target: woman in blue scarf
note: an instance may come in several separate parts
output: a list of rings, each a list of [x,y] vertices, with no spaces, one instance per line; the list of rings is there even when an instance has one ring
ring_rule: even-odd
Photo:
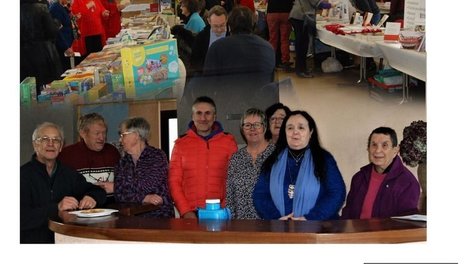
[[[254,206],[260,217],[264,219],[295,220],[321,220],[338,219],[338,213],[343,204],[346,194],[345,185],[342,176],[332,155],[320,146],[318,132],[314,119],[306,111],[293,111],[284,120],[279,134],[279,138],[275,150],[263,165],[262,171],[254,190],[253,197]]]

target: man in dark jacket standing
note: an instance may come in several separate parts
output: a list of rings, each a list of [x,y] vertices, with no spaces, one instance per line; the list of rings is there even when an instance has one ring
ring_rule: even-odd
[[[106,195],[105,191],[99,187],[87,182],[83,176],[74,170],[60,163],[56,159],[62,148],[64,139],[63,130],[56,124],[46,122],[39,125],[35,130],[32,137],[35,153],[32,157],[31,161],[20,167],[20,243],[54,243],[54,234],[48,227],[48,221],[49,217],[56,215],[59,211],[81,209],[87,209],[101,206],[105,203]]]
[[[203,70],[205,58],[209,48],[213,42],[217,40],[225,37],[229,35],[227,28],[227,13],[225,9],[220,5],[216,5],[211,8],[208,13],[208,25],[200,32],[196,36],[193,44],[191,57],[190,64],[190,74],[195,75],[201,74]]]
[[[274,103],[278,102],[278,91],[274,85],[268,86],[274,81],[275,53],[270,43],[253,33],[254,29],[255,19],[253,12],[248,7],[240,6],[233,9],[228,18],[228,25],[230,29],[230,36],[216,40],[208,49],[205,60],[202,78],[194,78],[190,81],[185,89],[185,95],[191,95],[185,102],[193,101],[197,96],[209,95],[222,106],[217,115],[225,130],[235,135],[238,142],[242,140],[238,126],[238,120],[235,120],[236,116],[244,112],[244,110],[254,106],[260,109],[264,109]],[[186,111],[181,111],[187,116],[190,109],[186,107]]]

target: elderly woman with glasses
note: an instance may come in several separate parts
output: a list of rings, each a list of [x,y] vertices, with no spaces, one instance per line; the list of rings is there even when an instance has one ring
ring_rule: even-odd
[[[265,138],[266,124],[267,124],[265,114],[261,109],[251,108],[246,110],[241,119],[240,128],[241,134],[247,145],[234,153],[230,160],[228,169],[227,184],[226,206],[231,209],[232,217],[236,219],[260,219],[253,205],[252,194],[254,186],[258,178],[262,164],[266,159],[274,150],[274,144],[268,142]]]
[[[35,153],[30,161],[20,167],[20,243],[54,243],[54,233],[48,229],[48,218],[66,210],[85,209],[93,208],[104,204],[106,199],[106,194],[104,190],[97,186],[87,182],[84,176],[80,174],[73,169],[56,160],[57,157],[62,148],[64,140],[64,134],[62,128],[53,123],[46,122],[39,125],[34,131],[32,137],[32,141]]]
[[[148,145],[148,141],[150,130],[150,124],[143,118],[139,117],[135,117],[124,120],[120,125],[120,142],[125,153],[115,168],[114,196],[117,202],[125,202],[145,204],[152,204],[159,207],[157,209],[144,214],[143,216],[163,218],[169,218],[174,217],[173,203],[169,193],[167,177],[168,177],[168,161],[165,153],[161,150]]]

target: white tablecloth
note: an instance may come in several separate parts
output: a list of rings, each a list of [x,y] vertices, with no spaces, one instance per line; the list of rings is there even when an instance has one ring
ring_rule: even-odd
[[[376,43],[378,47],[383,53],[384,57],[388,62],[391,67],[423,81],[426,81],[426,52],[418,52],[414,50],[402,49],[400,43],[389,43],[382,41],[377,41]]]
[[[337,35],[332,32],[325,29],[323,25],[317,25],[317,32],[318,37],[322,42],[326,44],[337,48],[345,51],[352,54],[363,57],[382,57],[383,55],[380,49],[376,45],[375,41],[371,41],[359,38],[364,36],[348,35]]]

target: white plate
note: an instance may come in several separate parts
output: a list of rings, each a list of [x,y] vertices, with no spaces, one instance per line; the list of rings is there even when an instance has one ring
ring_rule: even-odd
[[[96,208],[92,209],[89,209],[77,211],[68,212],[71,214],[74,214],[78,216],[79,217],[83,217],[87,218],[96,217],[107,216],[115,212],[118,212],[118,210],[114,209],[109,209]]]
[[[396,219],[407,220],[415,221],[419,221],[426,222],[427,221],[427,217],[426,215],[414,214],[413,215],[401,216],[395,216],[390,218]]]

